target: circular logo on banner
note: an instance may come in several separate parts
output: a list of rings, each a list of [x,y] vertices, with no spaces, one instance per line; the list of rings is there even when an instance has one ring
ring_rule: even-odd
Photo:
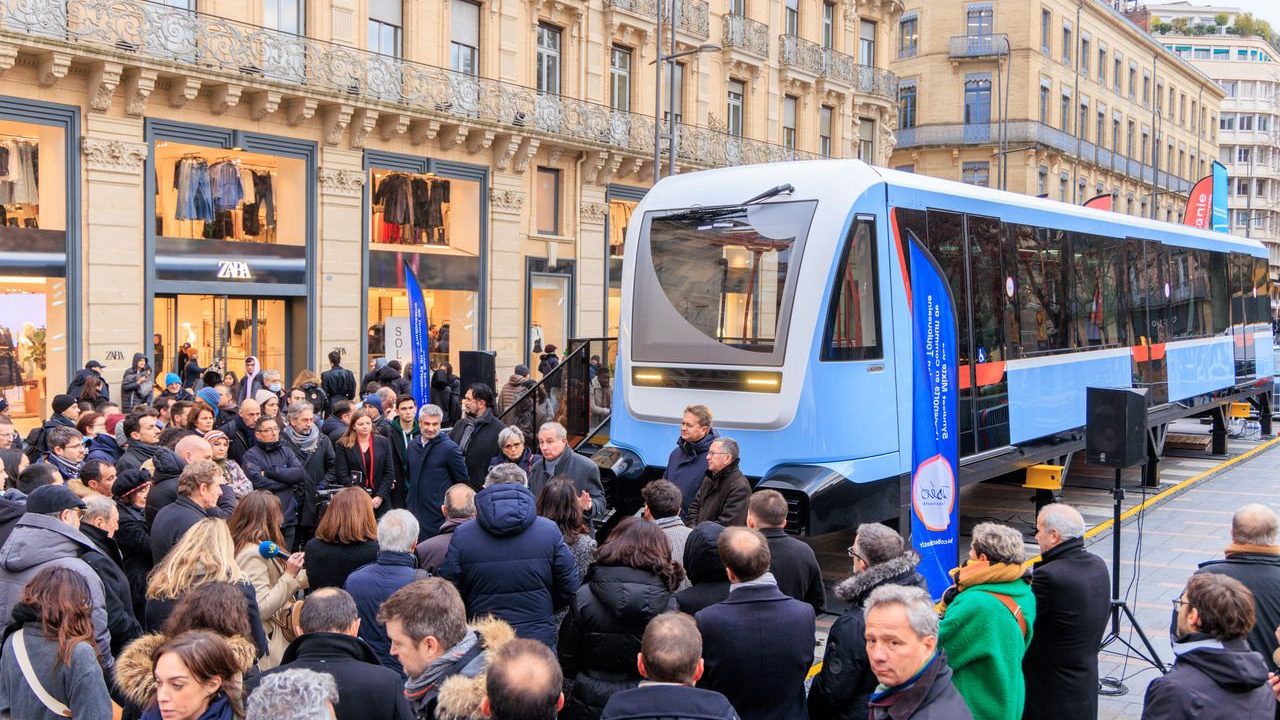
[[[1015,282],[1013,276],[1006,276],[1005,289],[1006,294],[1009,298],[1013,298],[1015,294]]]
[[[955,477],[953,469],[947,460],[939,454],[925,460],[917,468],[913,476],[912,487],[913,511],[929,531],[942,531],[948,529],[955,498]]]

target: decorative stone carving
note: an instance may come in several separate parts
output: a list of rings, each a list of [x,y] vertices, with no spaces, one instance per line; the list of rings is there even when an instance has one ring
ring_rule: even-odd
[[[211,108],[212,112],[216,115],[220,115],[231,109],[238,105],[244,88],[241,86],[227,83],[216,86],[212,89]]]
[[[377,111],[362,108],[356,111],[351,122],[351,148],[358,149],[365,147],[368,137],[378,122],[379,115]]]
[[[524,173],[527,169],[532,159],[536,154],[541,142],[538,138],[527,137],[523,140],[513,162],[512,168],[517,173]]]
[[[385,113],[380,116],[379,123],[379,127],[380,137],[385,141],[389,141],[398,136],[402,135],[408,131],[412,118],[408,115],[400,113]]]
[[[297,126],[313,117],[318,107],[318,100],[311,98],[292,98],[286,102],[286,115],[289,126]]]
[[[506,171],[511,165],[513,159],[521,145],[521,137],[515,134],[504,134],[497,138],[494,144],[493,161],[495,168],[500,171]]]
[[[254,120],[261,120],[267,116],[276,112],[282,100],[282,92],[271,90],[266,90],[253,93],[250,100],[250,117]]]
[[[597,184],[598,179],[608,160],[609,152],[600,150],[594,150],[588,152],[583,168],[584,180],[587,184]]]
[[[607,204],[594,202],[584,202],[581,207],[581,218],[584,223],[592,223],[603,224],[608,215],[609,208]]]
[[[18,54],[18,46],[14,44],[6,42],[0,42],[0,74],[10,69],[15,65]]]
[[[487,150],[491,147],[496,136],[496,132],[492,130],[478,130],[475,132],[470,132],[468,136],[468,149],[470,153],[475,154]]]
[[[332,146],[337,145],[347,129],[355,110],[352,105],[339,104],[326,106],[323,111],[324,127],[324,143]]]
[[[449,150],[459,145],[467,139],[468,129],[466,126],[459,124],[442,123],[439,128],[438,133],[439,144],[442,150]]]
[[[125,72],[125,113],[134,117],[140,117],[145,114],[147,101],[155,87],[158,76],[157,71],[139,68],[131,68]]]
[[[177,77],[170,81],[169,94],[169,104],[175,108],[181,108],[197,96],[201,87],[201,81],[198,77]]]
[[[433,140],[437,137],[441,127],[441,123],[436,120],[411,120],[409,131],[411,143],[415,146],[419,146],[426,142]]]
[[[490,196],[490,202],[493,209],[517,213],[521,211],[524,205],[525,199],[525,193],[519,191],[511,190],[496,189],[491,191]]]
[[[40,56],[37,73],[38,82],[42,86],[48,87],[54,85],[57,81],[66,76],[69,70],[72,58],[70,54],[50,51],[45,53]]]
[[[148,154],[148,144],[90,137],[83,137],[81,143],[82,151],[86,159],[86,164],[90,170],[99,170],[126,173],[137,173],[141,172]]]
[[[91,110],[99,112],[106,112],[110,107],[115,89],[119,85],[124,67],[120,63],[106,62],[98,62],[91,67],[88,86],[89,96],[88,104]]]
[[[353,196],[361,195],[366,178],[365,173],[355,170],[320,167],[318,175],[321,189],[323,194],[331,194]]]

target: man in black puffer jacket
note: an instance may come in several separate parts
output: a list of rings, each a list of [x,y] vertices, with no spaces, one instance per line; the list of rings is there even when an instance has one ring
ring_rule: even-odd
[[[876,523],[860,525],[857,529],[852,550],[855,573],[835,588],[836,597],[852,605],[833,625],[829,633],[821,670],[813,682],[808,699],[809,720],[864,720],[868,715],[868,700],[878,683],[868,658],[864,636],[866,625],[863,603],[873,590],[883,585],[902,585],[927,589],[924,578],[917,572],[919,557],[914,551],[904,550],[904,540],[889,527]]]
[[[556,626],[553,615],[572,601],[581,583],[574,560],[554,522],[537,515],[533,493],[529,491],[524,471],[512,464],[501,464],[489,471],[485,488],[475,495],[477,519],[457,527],[439,574],[455,584],[463,598],[471,619],[491,615],[512,625],[519,637],[538,640],[554,648],[556,641]]]
[[[244,471],[256,490],[269,490],[275,493],[281,504],[283,515],[282,531],[286,548],[292,548],[299,517],[300,497],[306,488],[307,474],[301,459],[286,445],[281,441],[280,422],[274,417],[263,417],[258,420],[255,430],[256,444],[245,455]]]

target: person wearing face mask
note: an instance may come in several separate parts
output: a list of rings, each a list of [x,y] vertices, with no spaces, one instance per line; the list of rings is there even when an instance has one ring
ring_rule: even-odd
[[[854,573],[835,587],[835,594],[841,600],[850,604],[850,608],[832,625],[824,653],[822,668],[814,680],[808,698],[809,720],[864,720],[867,716],[867,703],[877,684],[867,653],[865,638],[866,620],[863,605],[872,591],[881,586],[896,585],[927,589],[925,580],[916,569],[921,558],[908,548],[900,535],[888,527],[877,522],[859,525],[855,533],[853,544],[848,550]]]
[[[263,384],[263,388],[275,395],[283,407],[288,401],[287,393],[283,385],[283,381],[279,371],[269,369],[262,372]]]

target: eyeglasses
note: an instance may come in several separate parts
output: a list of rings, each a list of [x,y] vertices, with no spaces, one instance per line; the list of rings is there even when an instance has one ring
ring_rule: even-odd
[[[1181,605],[1185,604],[1189,604],[1188,601],[1184,600],[1182,594],[1177,597],[1172,599],[1171,602],[1176,611]]]
[[[726,456],[731,456],[731,453],[718,451],[708,451],[707,455]]]
[[[847,547],[847,553],[848,557],[858,560],[864,563],[864,564],[868,564],[864,558],[856,552],[854,546]]]
[[[524,443],[522,442],[514,442],[503,445],[503,449],[513,449],[523,447]]]

